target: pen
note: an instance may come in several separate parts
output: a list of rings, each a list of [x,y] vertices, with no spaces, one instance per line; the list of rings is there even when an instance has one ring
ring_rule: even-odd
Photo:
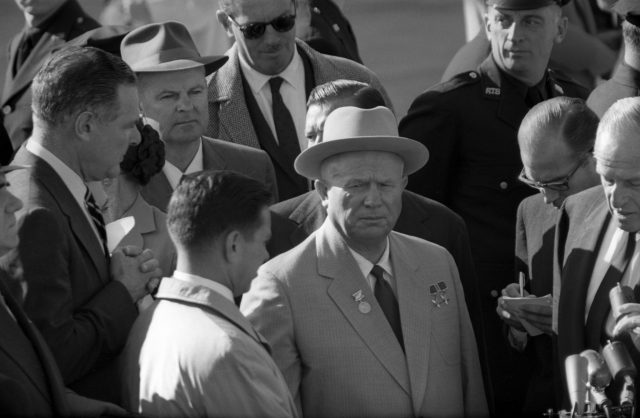
[[[520,297],[523,297],[524,295],[524,285],[525,277],[523,272],[520,272],[519,275],[519,285]]]

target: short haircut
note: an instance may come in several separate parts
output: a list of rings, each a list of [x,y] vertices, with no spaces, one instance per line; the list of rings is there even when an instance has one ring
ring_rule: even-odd
[[[271,203],[272,195],[263,183],[236,172],[208,170],[185,176],[175,190],[168,206],[167,217],[168,230],[175,245],[190,249],[197,249],[213,242],[229,231],[238,230],[246,236],[252,236],[260,225],[260,211]]]
[[[603,115],[597,131],[597,137],[599,138],[606,133],[614,133],[622,129],[628,129],[634,132],[640,132],[640,97],[635,96],[621,99],[615,102]]]
[[[111,119],[117,115],[118,88],[123,85],[130,85],[135,86],[136,80],[135,75],[127,64],[119,58],[105,51],[91,47],[67,46],[52,55],[45,63],[35,77],[32,84],[32,107],[34,116],[52,126],[58,125],[77,113],[87,110],[95,112],[105,119]]]
[[[567,146],[576,157],[587,152],[593,148],[599,121],[597,116],[586,104],[584,100],[577,98],[571,98],[564,96],[560,96],[538,103],[526,114],[519,128],[518,137],[521,147],[525,143],[528,147],[544,146],[545,137],[543,135],[545,130],[551,130],[557,132]]]
[[[624,21],[622,25],[622,30],[624,42],[627,47],[631,47],[636,53],[640,53],[640,27],[637,26],[626,21]]]
[[[316,105],[333,107],[338,102],[345,100],[349,100],[350,105],[365,109],[371,109],[380,106],[387,106],[381,93],[375,88],[365,83],[353,80],[339,79],[322,84],[314,88],[310,94],[307,104],[307,106]]]

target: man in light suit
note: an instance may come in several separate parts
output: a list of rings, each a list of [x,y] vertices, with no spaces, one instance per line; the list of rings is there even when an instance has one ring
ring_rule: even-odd
[[[559,213],[559,209],[566,197],[599,184],[599,177],[595,170],[595,159],[591,156],[599,119],[586,105],[584,100],[562,96],[545,101],[533,107],[524,118],[518,133],[518,140],[523,167],[519,181],[541,192],[522,201],[518,208],[516,227],[516,273],[523,275],[526,287],[525,294],[544,296],[552,293],[553,281],[553,253],[555,224]],[[517,315],[512,312],[503,312],[503,299],[499,298],[498,316],[509,325],[509,338],[514,348],[524,352],[530,375],[527,387],[521,388],[527,392],[521,416],[537,417],[549,408],[556,407],[555,395],[559,387],[553,388],[560,380],[555,370],[557,360],[553,351],[551,333],[552,306],[523,308]],[[518,280],[501,290],[503,296],[520,297]],[[544,332],[540,335],[528,336],[519,319],[524,319]]]
[[[261,267],[248,293],[244,295],[241,309],[273,347],[273,354],[303,415],[313,417],[484,416],[487,409],[476,345],[456,267],[451,255],[441,247],[417,238],[391,231],[400,211],[401,197],[408,175],[423,165],[429,156],[426,148],[409,139],[398,137],[395,117],[388,108],[363,109],[343,106],[329,114],[324,126],[323,142],[307,149],[296,160],[296,171],[313,180],[327,212],[327,218],[320,229],[295,248],[273,259]]]
[[[115,405],[82,397],[64,388],[62,377],[51,352],[41,335],[20,306],[21,294],[16,298],[12,292],[10,284],[13,279],[0,270],[0,327],[2,334],[0,341],[0,410],[3,416],[37,417],[52,416],[99,416],[103,414],[118,415],[126,413]],[[18,166],[0,166],[0,258],[18,246],[18,229],[16,225],[15,213],[22,208],[22,202],[7,189],[11,186],[5,176],[8,172],[26,168]]]
[[[41,332],[53,352],[66,384],[83,395],[101,399],[117,401],[116,377],[112,362],[124,345],[128,332],[137,315],[135,302],[145,296],[147,281],[161,275],[152,252],[130,247],[108,254],[103,218],[85,182],[118,176],[120,162],[129,145],[137,143],[140,137],[136,128],[138,99],[134,73],[122,60],[104,51],[87,47],[68,47],[55,54],[45,63],[33,82],[34,132],[24,147],[19,150],[14,160],[15,164],[30,166],[26,169],[13,172],[8,175],[18,197],[25,203],[18,215],[20,244],[3,267],[21,264],[23,279],[27,287],[24,309]]]
[[[640,247],[637,243],[637,233],[640,229],[640,165],[640,142],[637,133],[640,128],[640,97],[620,99],[603,116],[598,128],[595,145],[596,171],[600,176],[602,185],[584,191],[568,198],[561,212],[556,231],[556,259],[558,263],[554,272],[554,320],[557,331],[558,354],[561,365],[567,356],[589,349],[599,350],[613,335],[614,320],[611,315],[609,292],[618,282],[634,289],[637,301],[639,292],[638,279],[640,270],[639,259]],[[640,365],[637,349],[627,345],[636,365]]]
[[[59,49],[68,41],[90,30],[98,27],[99,23],[84,12],[76,0],[51,0],[47,1],[31,2],[15,1],[16,5],[20,8],[24,15],[25,21],[25,28],[13,38],[9,46],[9,58],[5,76],[4,87],[0,101],[0,107],[2,111],[2,121],[11,139],[13,151],[17,151],[20,146],[30,135],[32,130],[31,109],[31,82],[44,62],[54,50]]]
[[[166,159],[162,172],[152,178],[142,191],[145,201],[165,212],[172,193],[183,175],[207,169],[234,170],[266,183],[271,188],[273,196],[277,199],[277,188],[273,166],[266,153],[250,147],[210,138],[203,135],[209,119],[205,76],[214,72],[228,60],[225,56],[200,56],[186,27],[180,23],[171,21],[162,23],[145,25],[130,32],[122,41],[121,52],[123,58],[137,74],[142,111],[147,123],[153,123],[165,143]]]
[[[235,45],[226,53],[230,61],[208,79],[210,119],[206,134],[228,141],[263,149],[269,154],[275,168],[280,201],[305,193],[309,188],[308,181],[296,173],[293,167],[294,158],[307,146],[304,130],[307,97],[315,86],[336,79],[352,79],[368,83],[383,93],[387,106],[391,108],[391,103],[376,75],[364,66],[349,60],[320,54],[301,41],[295,39],[295,0],[220,0],[219,21],[235,40]]]
[[[123,372],[124,392],[129,408],[149,416],[238,417],[296,417],[296,409],[284,379],[269,354],[268,345],[235,306],[234,299],[246,291],[260,264],[267,259],[266,243],[271,233],[268,205],[272,196],[261,182],[230,171],[206,171],[185,177],[170,200],[167,217],[169,233],[178,253],[177,269],[172,276],[162,279],[154,304],[140,315],[132,330],[125,350]]]

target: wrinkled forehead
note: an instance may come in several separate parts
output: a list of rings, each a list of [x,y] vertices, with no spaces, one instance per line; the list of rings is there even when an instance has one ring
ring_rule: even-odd
[[[599,166],[615,168],[631,168],[636,167],[640,169],[640,133],[637,128],[639,127],[635,124],[624,124],[621,126],[610,127],[610,129],[598,133],[595,144],[594,151],[594,156]]]
[[[292,12],[295,6],[294,0],[232,0],[227,2],[228,4],[228,11],[232,13],[236,17],[245,16],[249,22],[258,21],[268,21],[280,15]]]
[[[389,177],[403,177],[404,161],[396,154],[390,152],[378,151],[357,151],[343,153],[332,156],[324,160],[321,167],[321,173],[323,177],[327,179],[346,176],[350,177],[367,176],[375,175]]]

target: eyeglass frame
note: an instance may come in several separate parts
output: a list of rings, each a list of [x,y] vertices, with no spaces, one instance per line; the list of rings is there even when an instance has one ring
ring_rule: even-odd
[[[295,8],[295,1],[293,14],[281,15],[275,18],[268,22],[252,22],[240,25],[231,14],[227,14],[227,16],[231,21],[242,33],[245,39],[252,40],[259,39],[263,37],[266,32],[267,26],[271,26],[274,30],[280,33],[285,33],[291,31],[295,26],[295,22],[297,15]],[[273,24],[277,21],[281,19],[288,19],[292,19],[293,23],[289,29],[285,30],[280,30]],[[247,36],[247,32],[249,27],[258,25],[263,28],[258,36]]]
[[[570,189],[569,182],[573,176],[584,163],[588,157],[592,155],[592,148],[582,157],[579,160],[576,166],[565,176],[559,180],[554,180],[547,182],[542,182],[531,180],[526,176],[525,167],[523,167],[518,177],[519,181],[530,187],[541,191],[545,189],[561,192],[567,191]]]

